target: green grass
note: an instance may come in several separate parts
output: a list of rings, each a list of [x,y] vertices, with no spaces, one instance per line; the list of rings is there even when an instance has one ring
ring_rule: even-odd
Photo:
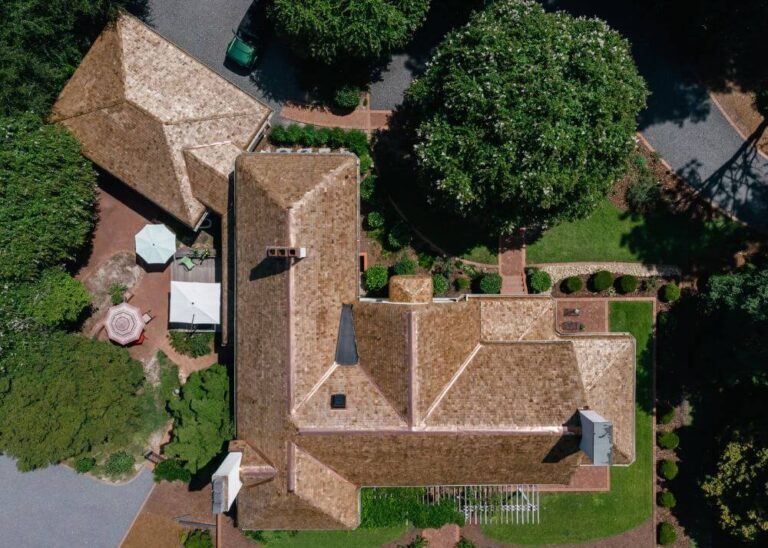
[[[636,423],[636,461],[629,467],[611,467],[611,491],[606,493],[578,493],[542,494],[541,523],[537,525],[488,525],[482,527],[485,534],[492,539],[504,542],[532,545],[543,544],[582,543],[615,535],[635,527],[650,518],[652,509],[651,487],[653,478],[652,459],[651,374],[652,361],[652,306],[650,302],[624,302],[610,302],[610,325],[613,332],[631,332],[637,340],[637,400]]]
[[[634,215],[622,211],[606,199],[600,203],[594,212],[587,218],[558,225],[544,232],[539,239],[527,246],[527,259],[529,263],[589,261],[617,261],[678,264],[684,267],[693,267],[705,263],[709,265],[727,260],[732,253],[741,249],[749,236],[746,230],[736,223],[727,220],[705,221],[693,219],[686,215],[666,213],[659,213],[646,216]]]
[[[390,543],[405,534],[408,528],[404,525],[400,527],[365,529],[361,528],[352,531],[269,531],[248,532],[247,536],[256,542],[270,547],[313,548],[371,548]]]

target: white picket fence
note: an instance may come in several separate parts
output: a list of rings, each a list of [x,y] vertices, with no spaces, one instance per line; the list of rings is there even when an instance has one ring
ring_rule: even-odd
[[[540,493],[536,484],[511,484],[502,485],[434,486],[426,488],[423,496],[424,504],[438,504],[447,498],[453,501],[457,511],[465,515],[465,524],[486,524],[490,523],[513,524],[538,524],[540,520]]]

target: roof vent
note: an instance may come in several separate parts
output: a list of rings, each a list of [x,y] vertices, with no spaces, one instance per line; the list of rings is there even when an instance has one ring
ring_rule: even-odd
[[[612,423],[593,410],[580,410],[579,415],[581,423],[582,435],[580,445],[580,449],[586,453],[592,461],[593,465],[599,465],[603,466],[612,464]]]
[[[331,394],[331,409],[346,409],[346,398],[345,394]]]
[[[301,259],[307,257],[307,251],[305,247],[294,247],[272,246],[267,246],[267,257],[278,258],[294,258]]]

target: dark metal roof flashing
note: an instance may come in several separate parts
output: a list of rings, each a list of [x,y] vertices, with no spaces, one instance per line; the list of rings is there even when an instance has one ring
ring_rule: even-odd
[[[354,328],[352,307],[349,303],[342,306],[339,328],[337,340],[335,360],[339,365],[356,365],[359,361],[359,356],[357,350],[356,338]]]

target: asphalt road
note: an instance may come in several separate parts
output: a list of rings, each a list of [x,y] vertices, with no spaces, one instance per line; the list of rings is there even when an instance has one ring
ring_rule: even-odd
[[[120,486],[109,485],[87,476],[79,475],[67,467],[55,466],[24,473],[18,471],[13,460],[0,455],[0,545],[16,548],[69,548],[73,547],[112,548],[118,545],[129,528],[153,485],[152,473],[145,468],[131,483]]]

